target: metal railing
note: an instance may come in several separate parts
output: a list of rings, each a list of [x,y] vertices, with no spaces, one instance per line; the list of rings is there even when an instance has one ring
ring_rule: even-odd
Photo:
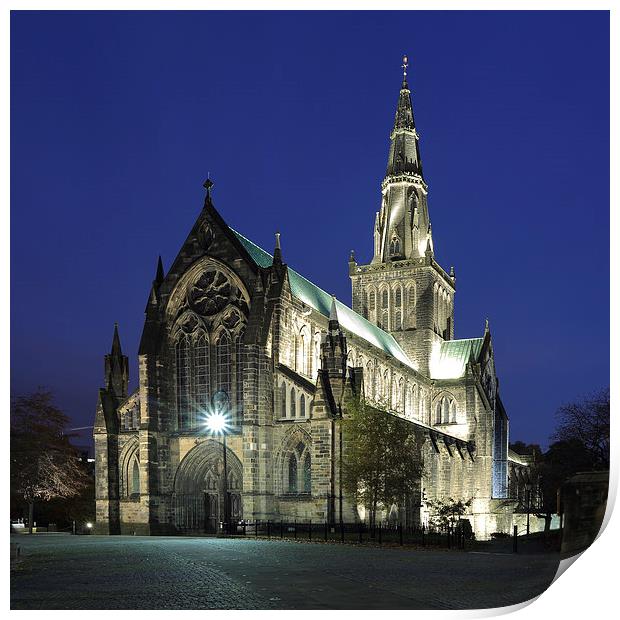
[[[326,521],[296,520],[256,520],[254,521],[241,521],[231,527],[229,535],[233,536],[322,542],[400,546],[441,547],[452,549],[465,549],[467,540],[463,529],[453,526],[448,526],[441,528],[429,528],[425,526],[412,526],[378,521],[374,526],[362,522],[330,524]]]

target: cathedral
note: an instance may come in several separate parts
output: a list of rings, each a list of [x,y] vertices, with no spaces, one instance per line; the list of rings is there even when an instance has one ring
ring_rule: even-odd
[[[350,398],[360,398],[408,421],[418,432],[423,469],[418,496],[386,509],[406,524],[428,523],[430,506],[434,499],[470,500],[467,517],[478,540],[498,531],[511,531],[517,505],[508,472],[522,478],[526,465],[508,450],[508,418],[499,393],[489,322],[477,337],[456,339],[454,318],[456,279],[454,268],[447,271],[435,259],[433,233],[405,58],[404,73],[389,141],[388,160],[373,228],[374,250],[371,261],[362,265],[351,252],[348,268],[352,289],[351,308],[288,266],[277,233],[271,253],[258,246],[241,231],[232,230],[212,203],[212,182],[207,179],[204,205],[178,254],[166,273],[160,258],[148,297],[139,349],[139,386],[129,394],[129,366],[115,326],[111,350],[105,357],[105,387],[99,390],[94,427],[96,466],[96,532],[111,534],[181,534],[218,533],[224,520],[306,520],[351,523],[368,519],[368,511],[342,492],[340,476],[343,445],[339,421],[345,415]],[[225,412],[229,422],[224,435],[210,433],[204,418],[215,410]]]

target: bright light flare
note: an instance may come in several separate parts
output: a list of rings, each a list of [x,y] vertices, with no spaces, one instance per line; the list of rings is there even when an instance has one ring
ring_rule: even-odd
[[[227,432],[229,428],[229,416],[219,412],[215,412],[208,415],[206,419],[206,426],[209,431],[214,434],[223,434]]]
[[[91,522],[87,522],[89,523],[86,523],[86,527],[89,529],[90,529],[94,526],[93,525]]]

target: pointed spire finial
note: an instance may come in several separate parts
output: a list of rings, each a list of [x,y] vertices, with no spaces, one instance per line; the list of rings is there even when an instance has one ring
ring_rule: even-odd
[[[332,299],[329,319],[330,323],[333,321],[338,322],[337,308],[336,303],[336,296],[332,294]]]
[[[156,275],[155,281],[158,285],[162,283],[164,279],[164,272],[162,259],[160,254],[158,260]]]
[[[485,318],[485,331],[484,333],[486,334],[490,332],[489,321],[489,319],[487,318]]]
[[[272,263],[275,265],[282,265],[282,258],[280,238],[280,232],[275,232],[275,247],[273,255],[273,259]]]
[[[122,355],[119,333],[118,332],[118,324],[119,323],[115,322],[114,327],[114,331],[112,347],[111,352],[112,355]]]
[[[350,262],[355,262],[355,256],[353,248],[350,252],[349,261]]]
[[[214,184],[212,180],[210,178],[210,172],[208,172],[208,176],[206,180],[203,184],[203,186],[206,190],[207,194],[206,196],[210,201],[211,195],[211,188],[212,188]]]

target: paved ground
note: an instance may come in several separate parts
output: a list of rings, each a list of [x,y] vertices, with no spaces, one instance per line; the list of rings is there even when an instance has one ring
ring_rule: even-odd
[[[21,557],[11,570],[11,609],[336,609],[437,609],[494,607],[514,604],[530,599],[544,591],[553,579],[559,562],[559,555],[536,554],[526,555],[473,553],[456,551],[361,547],[346,545],[264,540],[167,537],[111,537],[43,534],[12,536],[12,542],[20,543]]]

